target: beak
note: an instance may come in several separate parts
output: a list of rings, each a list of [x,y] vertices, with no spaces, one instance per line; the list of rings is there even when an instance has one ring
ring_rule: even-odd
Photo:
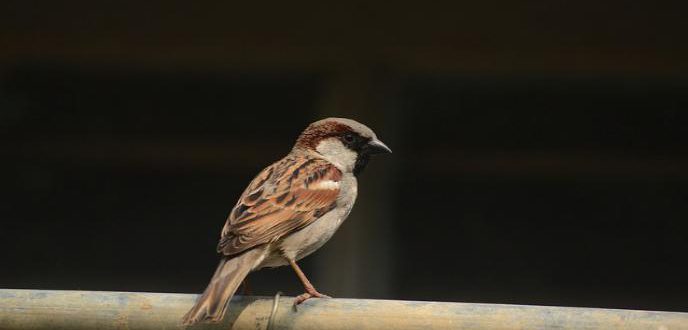
[[[371,154],[388,153],[392,153],[392,150],[382,142],[379,140],[375,138],[368,142],[368,152]]]

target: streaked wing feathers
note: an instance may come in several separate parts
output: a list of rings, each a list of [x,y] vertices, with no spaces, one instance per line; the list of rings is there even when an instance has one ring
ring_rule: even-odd
[[[335,207],[342,173],[329,162],[315,158],[287,157],[265,169],[251,182],[230,214],[224,227],[218,247],[218,252],[228,255],[233,255],[255,246],[276,240],[311,223]]]

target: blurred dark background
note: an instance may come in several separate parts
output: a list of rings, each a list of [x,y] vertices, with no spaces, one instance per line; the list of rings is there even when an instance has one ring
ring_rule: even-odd
[[[200,292],[216,267],[215,245],[225,217],[246,185],[259,170],[288,152],[298,133],[310,122],[328,116],[348,116],[370,125],[395,153],[375,159],[361,177],[359,201],[348,221],[324,248],[301,263],[322,292],[339,297],[377,298],[555,305],[688,311],[688,148],[688,21],[680,2],[618,1],[583,3],[578,1],[374,3],[194,3],[179,1],[4,1],[0,15],[0,288]],[[252,273],[252,285],[256,294],[301,293],[301,288],[290,268]]]

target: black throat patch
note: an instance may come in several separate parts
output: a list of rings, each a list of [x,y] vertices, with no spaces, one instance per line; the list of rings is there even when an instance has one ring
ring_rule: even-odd
[[[358,177],[358,176],[365,168],[369,161],[370,157],[370,155],[364,151],[362,151],[358,153],[358,154],[353,171],[354,175]]]

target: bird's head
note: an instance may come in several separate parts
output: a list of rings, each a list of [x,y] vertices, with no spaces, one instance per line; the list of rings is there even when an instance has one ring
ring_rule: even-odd
[[[294,149],[299,150],[309,150],[317,153],[343,171],[358,174],[363,170],[372,154],[393,152],[383,143],[379,140],[374,132],[366,126],[353,120],[344,118],[326,118],[310,124],[301,134],[297,140]]]

